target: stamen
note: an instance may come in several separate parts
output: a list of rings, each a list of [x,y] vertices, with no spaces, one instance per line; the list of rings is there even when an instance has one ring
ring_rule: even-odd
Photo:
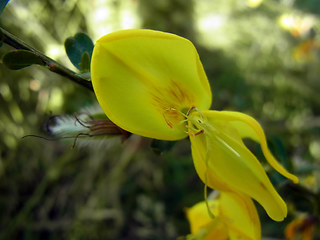
[[[196,136],[201,134],[204,133],[204,129],[201,130],[194,134]]]
[[[203,133],[204,133],[204,129],[201,130],[195,133],[191,132],[188,132],[189,136],[194,137]]]
[[[199,112],[199,114],[201,118],[201,119],[205,119],[205,117],[203,113],[197,108],[194,106],[192,106],[187,113],[187,117],[188,116],[190,115],[192,110],[195,110],[198,114]],[[201,123],[199,119],[198,121],[200,123]]]
[[[205,132],[204,129],[199,130],[192,126],[193,127],[191,127],[187,125],[186,124],[186,128],[192,130],[187,132],[189,135],[189,136],[194,137],[201,134]],[[193,133],[194,132],[196,133]]]
[[[196,107],[194,105],[192,106],[191,107],[186,114],[186,116],[189,116],[192,110],[196,109]]]
[[[185,123],[185,122],[189,122],[190,120],[189,116],[193,110],[195,110],[200,113],[201,117],[203,117],[203,116],[200,110],[198,110],[193,104],[189,109],[186,114],[181,111],[180,111],[175,108],[171,107],[164,110],[163,115],[165,121],[168,126],[173,129],[174,127],[174,126],[171,121],[169,121],[166,115],[168,111],[174,111],[182,115],[185,119],[182,120],[178,123],[179,125]],[[186,125],[186,128],[192,129],[193,132],[195,132],[195,133],[189,132],[191,131],[186,132],[191,136],[193,136],[193,137],[198,135],[204,133],[204,130],[199,130],[195,128],[191,128]],[[199,123],[201,123],[200,120],[199,121],[198,119]]]
[[[181,111],[180,111],[175,108],[171,107],[164,110],[163,114],[164,120],[165,118],[166,123],[170,128],[174,128],[173,124],[167,119],[166,115],[167,111],[174,111],[182,115],[185,119],[179,122],[179,124],[181,124],[188,121],[188,117],[192,110],[197,108],[193,105],[188,111],[187,114],[185,114]]]

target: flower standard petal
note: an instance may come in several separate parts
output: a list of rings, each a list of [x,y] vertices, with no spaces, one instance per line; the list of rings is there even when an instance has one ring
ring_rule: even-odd
[[[202,109],[208,109],[211,104],[211,93],[209,84],[196,50],[191,42],[176,35],[157,31],[132,29],[114,32],[99,39],[94,48],[91,65],[91,74],[93,86],[98,100],[106,115],[116,124],[127,131],[147,137],[166,140],[176,140],[186,137],[185,126],[180,122],[185,119],[180,112],[195,105]]]
[[[271,218],[277,221],[283,220],[287,214],[287,210],[286,205],[282,199],[278,194],[272,185],[261,164],[250,151],[246,148],[236,130],[231,127],[227,127],[224,122],[212,119],[206,114],[195,112],[189,116],[189,131],[194,131],[203,130],[203,134],[196,134],[192,133],[190,138],[192,151],[195,167],[200,177],[209,187],[223,191],[233,191],[248,195],[260,203]]]

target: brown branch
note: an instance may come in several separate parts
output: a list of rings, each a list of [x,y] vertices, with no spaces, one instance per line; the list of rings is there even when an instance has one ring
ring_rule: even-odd
[[[3,42],[11,46],[16,49],[27,50],[32,52],[36,54],[44,63],[48,68],[49,70],[69,79],[74,82],[83,86],[92,91],[93,91],[92,83],[89,81],[77,75],[76,73],[60,64],[54,60],[45,55],[41,52],[36,49],[33,48],[17,37],[0,27],[0,29],[3,34]]]

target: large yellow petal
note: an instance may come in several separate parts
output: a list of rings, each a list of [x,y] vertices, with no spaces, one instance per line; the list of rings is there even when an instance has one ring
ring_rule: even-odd
[[[192,234],[196,233],[201,229],[207,226],[212,220],[212,219],[209,215],[207,206],[206,202],[202,201],[187,209],[186,212],[188,220],[190,224],[191,232]],[[216,217],[219,213],[218,211],[219,203],[217,200],[212,200],[210,201],[209,202],[210,210]]]
[[[192,151],[195,167],[200,177],[209,187],[223,191],[230,191],[243,193],[253,198],[261,204],[271,218],[277,221],[283,220],[287,214],[287,210],[286,205],[282,199],[278,194],[272,185],[261,164],[256,158],[246,147],[241,140],[240,136],[235,129],[223,122],[216,119],[211,119],[205,111],[205,113],[193,112],[189,117],[190,138]]]
[[[222,192],[219,200],[220,204],[220,216],[224,218],[229,230],[230,239],[233,240],[247,239],[256,240],[261,239],[261,229],[259,216],[257,212],[256,208],[252,200],[247,196],[242,194],[230,192]]]
[[[191,239],[208,239],[253,240],[261,239],[261,230],[259,217],[253,202],[249,197],[238,193],[228,192],[221,192],[219,197],[216,199],[208,201],[209,210],[215,215],[214,219],[209,216],[207,205],[204,201],[196,204],[187,210],[187,217],[190,224],[192,237]]]
[[[104,36],[97,41],[94,48],[91,64],[91,75],[94,91],[102,108],[111,121],[127,131],[147,137],[166,140],[176,140],[186,137],[185,125],[180,123],[184,118],[180,112],[187,111],[192,105],[196,105],[199,109],[209,109],[211,102],[211,93],[209,84],[196,50],[192,43],[186,39],[173,34],[150,30],[131,29],[118,31]]]
[[[220,216],[219,209],[219,200],[213,200],[209,202],[210,211],[217,217],[211,218],[208,213],[208,209],[205,202],[200,202],[196,204],[190,208],[186,210],[187,217],[190,225],[191,231],[191,236],[187,237],[187,239],[198,240],[209,240],[213,239],[218,240],[228,240],[229,234],[228,230],[227,225]]]
[[[242,138],[250,138],[256,141],[260,144],[265,157],[271,166],[281,174],[289,179],[291,179],[294,183],[298,183],[298,178],[294,175],[290,173],[274,158],[267,145],[266,138],[263,130],[259,123],[255,119],[248,115],[239,112],[225,111],[203,111],[209,118],[214,119],[225,122],[225,123],[230,125],[235,128],[241,137]]]

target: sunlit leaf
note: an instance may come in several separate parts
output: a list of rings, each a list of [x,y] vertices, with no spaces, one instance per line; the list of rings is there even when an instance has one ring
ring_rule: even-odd
[[[41,65],[45,65],[43,61],[39,58],[39,56],[32,52],[27,50],[17,50],[6,53],[3,57],[2,61],[7,67],[13,70],[16,70],[24,68],[30,66],[34,64]]]
[[[85,52],[87,52],[89,57],[89,63],[91,57],[94,45],[92,41],[86,34],[82,33],[78,33],[73,37],[71,37],[67,38],[64,45],[65,45],[66,52],[70,60],[74,66],[83,72],[85,72],[80,65],[84,65],[82,63],[82,57]]]

